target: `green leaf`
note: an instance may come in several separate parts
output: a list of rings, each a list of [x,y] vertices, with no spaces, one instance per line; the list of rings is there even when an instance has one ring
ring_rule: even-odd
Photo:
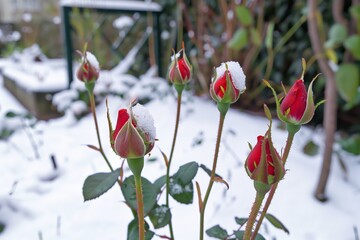
[[[351,6],[349,10],[352,17],[359,20],[360,18],[360,5],[354,5],[352,6]]]
[[[340,44],[341,43],[346,39],[347,35],[347,30],[345,26],[341,24],[338,23],[331,26],[329,33],[329,40],[334,43],[336,44]]]
[[[141,179],[142,183],[142,187],[144,206],[144,212],[145,216],[149,213],[156,203],[156,200],[158,192],[158,188],[148,180],[147,179],[142,177]],[[133,210],[137,210],[137,202],[136,198],[135,181],[134,177],[133,175],[125,179],[121,187],[122,192],[124,196],[126,202]]]
[[[152,158],[148,158],[147,161],[150,162],[154,162],[158,160],[157,157],[150,157]]]
[[[161,188],[166,184],[166,175],[159,177],[156,181],[155,179],[154,186],[158,189],[158,193],[161,192]]]
[[[235,217],[235,219],[236,223],[242,226],[243,225],[248,221],[248,218],[241,218]]]
[[[211,175],[211,171],[208,167],[203,164],[202,165],[201,163],[199,167],[205,171],[210,177]],[[221,176],[215,173],[215,177],[223,178]]]
[[[242,231],[237,230],[239,231],[234,231],[234,235],[236,236],[236,240],[242,240],[244,235],[245,231],[241,230]],[[259,233],[258,233],[255,239],[256,240],[267,240]]]
[[[305,145],[303,148],[303,152],[308,155],[310,156],[314,156],[318,154],[319,150],[319,146],[314,142],[311,140],[309,140]]]
[[[186,185],[183,185],[182,183],[174,181],[174,179],[170,179],[170,194],[174,199],[180,203],[187,204],[191,204],[193,201],[193,197],[194,193],[193,188],[193,183],[191,182]]]
[[[274,23],[272,22],[270,22],[268,26],[267,32],[265,40],[265,45],[267,48],[268,49],[272,49],[273,47],[273,37]]]
[[[253,18],[250,11],[247,7],[243,5],[240,5],[235,8],[236,15],[241,24],[245,27],[247,27],[253,24]]]
[[[2,233],[5,229],[5,224],[4,224],[0,222],[0,233]]]
[[[236,236],[236,239],[241,240],[242,240],[244,235],[245,231],[241,230],[242,231],[234,231],[234,235]]]
[[[261,37],[259,33],[255,28],[251,28],[250,31],[251,39],[254,44],[254,45],[259,46],[261,45]]]
[[[172,178],[176,181],[178,181],[182,184],[185,185],[191,182],[196,175],[198,170],[199,165],[195,162],[190,162],[181,166],[180,166],[179,170],[174,174]]]
[[[289,231],[280,220],[277,219],[274,215],[267,213],[266,215],[265,213],[265,218],[275,227],[284,231],[288,234],[289,234]]]
[[[83,193],[84,201],[86,201],[94,199],[100,196],[106,192],[115,184],[118,179],[120,172],[119,168],[112,172],[104,173],[98,173],[88,176],[85,180],[83,187]]]
[[[158,205],[152,209],[149,214],[150,219],[155,229],[161,228],[165,226],[170,222],[171,218],[171,214],[170,209],[165,205],[163,205],[161,206]]]
[[[349,50],[355,59],[360,60],[360,35],[353,35],[351,36],[345,40],[344,44],[345,48]]]
[[[350,137],[339,141],[340,144],[343,150],[345,150],[345,151],[355,155],[360,155],[360,134],[355,134]]]
[[[138,240],[139,238],[138,230],[139,231],[138,225],[138,221],[136,217],[135,219],[130,222],[128,226],[127,239],[128,240]],[[149,226],[147,222],[145,222],[145,238],[146,240],[150,240],[153,238],[154,234],[155,233],[149,230]]]
[[[20,115],[12,111],[8,111],[5,115],[6,118],[12,118],[20,116]]]
[[[219,225],[216,225],[210,228],[211,229],[206,230],[206,233],[209,237],[213,237],[219,239],[226,239],[228,236],[228,234],[226,230],[224,229]]]
[[[242,49],[247,45],[248,41],[248,34],[246,29],[242,28],[240,29],[238,29],[228,43],[228,47],[230,48],[238,51]]]
[[[338,70],[335,75],[335,79],[338,92],[342,98],[346,101],[350,103],[355,102],[357,95],[358,88],[360,83],[360,75],[358,67],[354,64],[341,64]],[[360,52],[360,47],[359,50]]]

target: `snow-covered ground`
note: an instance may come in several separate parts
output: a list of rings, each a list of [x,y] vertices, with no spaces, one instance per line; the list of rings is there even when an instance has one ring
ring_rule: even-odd
[[[38,122],[34,128],[24,127],[20,128],[6,141],[0,141],[0,223],[5,223],[5,230],[0,235],[0,240],[65,240],[96,239],[113,240],[126,239],[127,227],[132,218],[131,212],[127,206],[117,185],[100,198],[87,202],[83,202],[82,187],[85,178],[90,174],[109,171],[100,154],[86,147],[86,144],[98,145],[92,117],[89,115],[76,122],[70,113],[61,118]],[[281,220],[290,231],[289,235],[266,223],[267,228],[262,228],[261,232],[267,239],[318,240],[355,240],[354,228],[360,229],[360,159],[350,156],[344,157],[348,168],[348,181],[344,180],[343,173],[337,161],[334,162],[327,190],[329,201],[325,203],[320,203],[314,199],[313,194],[321,166],[321,156],[324,137],[322,130],[303,127],[296,136],[286,167],[289,170],[279,187],[269,211]],[[249,151],[248,142],[255,145],[257,136],[265,133],[268,123],[266,119],[231,109],[226,118],[217,172],[231,185],[228,191],[223,184],[215,184],[207,206],[206,219],[206,229],[219,224],[230,232],[238,227],[233,217],[247,217],[255,195],[252,183],[242,166]],[[186,92],[182,112],[179,134],[172,167],[173,173],[186,162],[195,161],[211,167],[217,129],[218,114],[215,104],[210,100],[194,97]],[[147,161],[143,173],[145,177],[152,181],[165,174],[166,170],[159,149],[169,154],[176,111],[176,99],[170,94],[162,99],[155,99],[146,106],[155,119],[158,141],[151,155],[159,159],[154,162]],[[198,239],[199,219],[197,196],[195,192],[193,205],[181,205],[174,201],[170,202],[176,239],[183,240]],[[113,166],[120,167],[121,161],[109,147],[105,103],[101,102],[97,108],[103,146]],[[8,110],[25,111],[3,87],[0,78],[0,117]],[[110,96],[109,101],[110,113],[114,123],[119,108],[127,107],[130,102]],[[320,145],[320,153],[311,158],[302,152],[302,147],[310,138]],[[273,132],[273,141],[279,151],[285,145],[286,132],[277,128],[275,121]],[[199,183],[204,194],[209,176],[200,169],[195,179]],[[30,141],[29,133],[36,143],[40,157],[36,159],[34,148]],[[156,230],[159,235],[168,234],[168,227]],[[54,171],[51,161],[51,155],[55,158],[58,168]],[[165,203],[162,195],[159,203]],[[157,235],[153,239],[161,239]],[[128,170],[124,173],[129,176]]]

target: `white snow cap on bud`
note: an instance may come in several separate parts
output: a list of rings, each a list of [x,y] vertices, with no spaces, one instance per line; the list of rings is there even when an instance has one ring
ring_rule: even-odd
[[[226,64],[229,71],[230,72],[232,81],[236,89],[237,89],[241,92],[245,91],[246,89],[246,84],[245,86],[246,81],[246,77],[244,73],[242,68],[238,62],[233,61],[229,61],[225,63],[221,63],[221,65],[220,66],[216,68],[216,76],[219,77],[223,76],[226,70]],[[214,78],[213,81],[215,80]]]
[[[133,116],[135,119],[137,127],[138,128],[145,133],[147,133],[150,141],[154,141],[156,136],[156,129],[154,125],[154,120],[147,109],[143,106],[139,104],[136,104],[136,105],[132,107],[132,112]]]
[[[98,71],[100,71],[100,66],[98,61],[94,54],[90,53],[92,52],[87,51],[86,54],[86,58],[92,67],[93,67]],[[84,60],[84,56],[82,60],[83,62]]]

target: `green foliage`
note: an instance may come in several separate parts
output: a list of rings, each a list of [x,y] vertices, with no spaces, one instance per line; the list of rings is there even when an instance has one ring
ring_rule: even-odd
[[[180,167],[178,171],[172,176],[172,179],[176,182],[178,182],[185,185],[191,182],[194,177],[196,176],[198,169],[198,163],[194,162],[190,162],[180,166]]]
[[[210,228],[211,229],[206,230],[206,234],[210,237],[212,237],[218,239],[222,239],[222,240],[227,238],[228,234],[226,230],[219,225],[216,225]]]
[[[245,231],[234,231],[234,235],[236,236],[236,240],[242,240],[244,235]],[[266,240],[262,235],[258,233],[255,239],[256,240]]]
[[[191,204],[193,201],[194,190],[193,183],[191,182],[187,184],[183,184],[178,181],[175,182],[172,178],[170,181],[170,195],[178,202],[184,204]]]
[[[334,47],[338,44],[342,44],[342,42],[346,39],[347,35],[347,30],[345,26],[341,24],[335,24],[331,26],[329,33],[329,38],[325,44],[325,46],[329,47],[330,48]]]
[[[343,150],[350,153],[354,155],[360,155],[360,134],[355,134],[347,138],[343,139],[339,141],[340,144]]]
[[[154,185],[158,190],[158,192],[160,192],[162,187],[166,184],[166,175],[164,175],[160,177],[156,180],[155,179]]]
[[[354,64],[341,64],[335,76],[336,84],[339,95],[348,103],[352,105],[354,104],[357,98],[358,92],[358,88],[360,84],[360,74],[358,66]],[[360,47],[359,45],[359,49],[360,51]]]
[[[310,156],[314,156],[318,154],[319,150],[319,146],[314,142],[311,140],[309,140],[305,145],[303,148],[303,152],[308,155]]]
[[[351,52],[352,56],[358,60],[360,60],[360,35],[353,35],[351,36],[345,40],[344,44],[345,48]]]
[[[238,6],[236,6],[235,10],[237,18],[238,18],[240,22],[244,27],[248,27],[252,25],[253,23],[253,19],[250,11],[246,6],[242,5]]]
[[[198,169],[199,165],[195,162],[190,162],[181,166],[177,172],[172,176],[170,178],[170,194],[174,199],[180,203],[187,204],[193,203],[194,187],[192,181],[195,176],[196,176]]]
[[[269,213],[267,213],[266,215],[265,213],[265,218],[275,227],[282,230],[288,234],[289,234],[289,231],[282,222],[273,215]]]
[[[117,181],[120,174],[120,169],[116,169],[115,171],[106,173],[98,173],[91,175],[86,178],[84,183],[83,186],[83,193],[84,201],[86,201],[94,199],[100,196],[109,190]]]
[[[169,224],[171,217],[171,213],[169,208],[164,205],[158,206],[160,205],[156,205],[151,211],[149,214],[149,217],[155,229],[161,228],[164,227]]]
[[[144,214],[146,215],[152,210],[155,205],[157,201],[158,188],[148,180],[145,178],[141,177],[144,206]],[[126,203],[130,206],[132,210],[137,210],[137,202],[136,198],[135,181],[134,176],[132,175],[124,180],[122,184],[121,189],[125,199]]]
[[[138,219],[136,218],[130,222],[128,226],[127,239],[128,240],[137,240],[139,239],[139,235],[138,230],[139,232],[138,223]],[[145,240],[151,240],[155,234],[155,233],[149,230],[149,226],[145,221]]]
[[[240,225],[241,226],[243,226],[248,220],[248,218],[243,218],[235,217],[235,219],[236,223]]]
[[[239,28],[235,33],[232,39],[228,42],[228,46],[232,49],[236,50],[240,50],[244,48],[247,45],[248,41],[248,34],[246,29],[242,28]]]
[[[27,112],[23,113],[16,112],[12,111],[8,111],[1,117],[0,118],[0,140],[6,140],[14,133],[19,129],[22,129],[28,127],[34,127],[37,122],[33,115]],[[17,120],[19,124],[6,124],[6,122],[11,121],[15,121],[13,120]],[[26,123],[26,125],[24,120],[29,120]]]
[[[0,234],[4,231],[6,226],[4,226],[6,225],[0,222]]]

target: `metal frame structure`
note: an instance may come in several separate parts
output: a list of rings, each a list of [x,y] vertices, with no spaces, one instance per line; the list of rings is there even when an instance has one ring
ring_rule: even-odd
[[[160,41],[161,43],[160,15],[162,11],[162,7],[158,3],[143,1],[126,1],[120,0],[116,1],[112,0],[64,0],[60,2],[62,12],[64,41],[66,53],[66,58],[68,74],[69,86],[73,80],[74,73],[73,70],[73,49],[71,33],[71,29],[70,16],[73,8],[79,8],[80,10],[89,9],[93,10],[97,12],[108,13],[137,13],[144,15],[150,12],[154,15],[153,20],[154,47],[155,53],[156,63],[158,68],[158,72],[159,76],[163,76],[162,65],[160,60],[161,52]]]

